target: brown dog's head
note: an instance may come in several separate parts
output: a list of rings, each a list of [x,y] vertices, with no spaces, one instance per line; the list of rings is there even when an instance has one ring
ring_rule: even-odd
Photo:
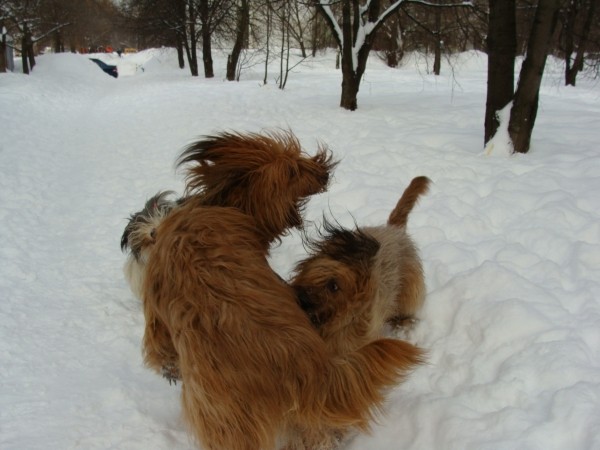
[[[304,153],[296,137],[290,132],[283,132],[263,134],[225,133],[209,136],[189,146],[180,157],[178,165],[188,164],[186,189],[188,193],[200,196],[202,205],[235,207],[254,218],[269,243],[277,239],[288,229],[302,226],[302,209],[309,196],[326,191],[331,172],[336,165],[327,149],[321,146],[314,157]]]
[[[129,250],[134,258],[139,261],[143,255],[143,250],[153,244],[155,240],[155,229],[179,202],[168,198],[175,192],[169,191],[164,191],[158,193],[147,201],[143,209],[131,215],[123,233],[121,240],[121,250],[125,251]]]
[[[142,287],[149,250],[154,244],[156,240],[156,230],[159,225],[182,200],[171,200],[169,197],[174,193],[171,191],[164,191],[157,194],[146,202],[145,206],[142,210],[131,215],[121,239],[121,247],[122,251],[129,251],[128,257],[125,263],[124,269],[125,277],[132,291],[138,298],[142,297]]]
[[[380,247],[378,241],[359,229],[351,230],[336,226],[325,220],[319,239],[307,241],[310,255],[296,266],[292,285],[295,290],[299,304],[326,340],[334,337],[351,338],[344,333],[367,335],[370,318],[369,312],[374,294],[374,287],[371,271],[374,259]]]

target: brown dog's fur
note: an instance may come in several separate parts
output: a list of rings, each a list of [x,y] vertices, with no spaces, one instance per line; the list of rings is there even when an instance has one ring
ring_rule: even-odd
[[[349,230],[325,222],[322,240],[309,242],[313,254],[297,265],[292,283],[297,292],[300,303],[334,354],[346,354],[382,336],[386,324],[398,326],[414,319],[424,301],[425,287],[422,265],[415,244],[406,232],[406,225],[409,214],[420,196],[428,191],[429,179],[425,177],[418,177],[412,180],[389,217],[387,226],[365,227]]]
[[[325,190],[333,164],[330,156],[323,148],[312,159],[303,153],[296,139],[290,134],[264,135],[225,133],[193,144],[182,155],[181,164],[195,164],[188,171],[188,198],[165,217],[156,229],[156,240],[149,250],[142,291],[146,324],[144,343],[145,362],[159,373],[178,359],[183,383],[182,396],[184,416],[194,434],[207,450],[267,450],[275,448],[277,437],[283,437],[289,449],[322,448],[332,445],[330,430],[351,427],[366,429],[373,412],[382,403],[384,390],[397,382],[421,357],[421,351],[408,343],[387,339],[376,340],[342,356],[330,355],[324,342],[297,303],[294,290],[280,279],[269,267],[267,259],[270,244],[290,228],[301,225],[301,208],[308,196]]]

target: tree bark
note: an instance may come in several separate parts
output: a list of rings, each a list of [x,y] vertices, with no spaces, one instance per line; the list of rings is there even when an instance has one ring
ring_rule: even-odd
[[[351,73],[343,72],[342,89],[340,105],[343,108],[348,110],[353,111],[357,109],[357,96],[359,89],[359,83],[355,76]]]
[[[56,53],[60,53],[64,52],[64,45],[62,41],[62,34],[60,30],[56,30],[53,35],[53,44],[54,52]]]
[[[203,59],[205,78],[214,78],[214,69],[212,55],[212,46],[210,33],[205,33],[203,30],[203,43],[202,47],[203,55]]]
[[[185,67],[184,52],[182,40],[180,35],[178,34],[177,33],[176,40],[176,47],[178,58],[178,64],[180,69],[184,69]]]
[[[4,73],[7,72],[6,47],[7,49],[7,37],[4,31],[4,26],[1,20],[0,23],[0,36],[1,34],[0,43],[0,73]]]
[[[238,13],[238,26],[236,32],[236,39],[231,54],[228,58],[226,76],[227,80],[232,81],[236,80],[236,70],[240,54],[245,42],[248,29],[250,13],[249,0],[242,0]]]
[[[525,153],[529,151],[531,137],[537,115],[539,95],[539,91],[551,38],[556,22],[557,13],[560,6],[560,0],[540,0],[537,7],[528,44],[527,53],[521,69],[517,88],[512,105],[508,130],[513,146],[514,152]]]
[[[189,24],[189,29],[184,20],[183,28],[184,32],[183,43],[186,53],[190,70],[192,76],[199,76],[197,54],[197,46],[196,29],[195,25],[196,21],[196,13],[193,2],[188,2],[188,13],[187,17]]]
[[[352,18],[351,5],[349,0],[344,0],[342,4],[342,39],[343,39],[341,64],[342,72],[342,90],[340,104],[342,108],[352,111],[356,110],[357,106],[357,95],[359,87],[359,83],[356,77],[353,61],[353,37]]]
[[[264,72],[263,85],[266,85],[268,82],[268,68],[270,53],[270,45],[272,22],[272,11],[271,6],[272,5],[268,4],[266,10],[267,17],[266,18],[266,34],[265,57]]]
[[[586,46],[589,37],[597,3],[597,0],[590,0],[587,10],[584,10],[585,20],[581,30],[577,33],[575,22],[576,22],[577,14],[580,10],[577,7],[579,2],[572,2],[567,13],[565,28],[565,85],[575,86],[578,73],[583,69],[583,64],[585,56]],[[576,33],[579,37],[575,58],[572,61],[572,55],[575,50],[575,37]]]
[[[344,0],[342,6],[342,38],[343,38],[341,59],[342,77],[342,91],[340,103],[341,107],[348,110],[353,111],[357,109],[357,96],[359,91],[361,79],[365,71],[369,53],[372,47],[374,38],[376,31],[374,30],[368,35],[364,37],[364,41],[356,54],[354,49],[355,40],[359,30],[359,21],[361,20],[358,3],[357,1]],[[367,12],[368,16],[370,22],[374,22],[378,19],[379,13],[379,0],[373,0]]]
[[[22,71],[25,74],[29,74],[31,70],[35,64],[35,60],[33,56],[33,47],[31,33],[28,27],[26,22],[23,28],[23,32],[21,42],[21,49]]]
[[[200,4],[200,17],[202,25],[202,43],[203,61],[205,78],[214,78],[214,71],[212,55],[212,48],[211,37],[212,31],[210,27],[210,14],[208,0],[203,0]]]
[[[434,65],[433,69],[434,75],[439,76],[441,71],[441,60],[442,48],[441,25],[441,8],[435,8],[435,20],[434,43]]]
[[[514,92],[514,65],[516,53],[516,11],[515,0],[489,0],[489,11],[487,45],[488,64],[487,83],[487,98],[486,103],[484,143],[488,142],[495,134],[498,128],[497,112],[503,108],[512,100]]]

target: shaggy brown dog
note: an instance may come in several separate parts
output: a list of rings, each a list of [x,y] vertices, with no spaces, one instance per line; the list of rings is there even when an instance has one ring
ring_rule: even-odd
[[[425,177],[416,177],[403,194],[389,217],[387,225],[374,227],[358,227],[355,231],[337,227],[326,221],[321,240],[308,242],[313,254],[297,265],[292,283],[295,288],[302,307],[307,313],[332,352],[339,355],[352,351],[382,336],[386,323],[396,326],[411,322],[424,302],[425,285],[421,261],[414,243],[405,230],[408,216],[420,196],[428,190],[429,179]]]
[[[160,372],[171,357],[178,357],[183,384],[182,397],[184,416],[196,436],[207,450],[269,450],[275,447],[278,436],[284,438],[289,448],[323,448],[331,443],[329,430],[354,426],[365,429],[373,412],[382,402],[384,390],[397,382],[420,359],[421,351],[408,343],[386,339],[377,340],[342,357],[331,357],[325,344],[296,301],[295,292],[272,271],[267,261],[270,244],[290,228],[301,225],[301,208],[308,196],[325,190],[333,164],[330,155],[322,148],[312,159],[303,153],[296,139],[289,134],[267,135],[243,135],[226,133],[195,143],[185,151],[179,163],[194,163],[188,171],[188,190],[191,196],[166,216],[156,230],[156,241],[149,251],[142,290],[146,326],[144,340],[145,361],[149,366]]]

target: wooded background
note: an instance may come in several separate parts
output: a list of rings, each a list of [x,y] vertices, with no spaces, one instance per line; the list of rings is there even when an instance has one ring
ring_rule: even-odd
[[[431,56],[433,74],[439,75],[443,69],[445,57],[458,52],[478,50],[488,54],[488,89],[486,107],[484,143],[493,138],[499,126],[497,112],[511,103],[511,119],[508,128],[516,152],[527,152],[537,109],[540,82],[547,55],[553,55],[564,60],[565,84],[575,86],[580,73],[597,78],[600,74],[600,0],[237,0],[78,0],[0,0],[0,29],[2,33],[0,52],[0,73],[7,70],[6,51],[9,46],[22,58],[22,71],[27,74],[35,66],[35,55],[45,51],[86,53],[168,46],[177,48],[180,68],[190,71],[191,76],[214,77],[213,47],[223,50],[228,54],[226,73],[227,80],[240,80],[246,67],[279,59],[282,69],[277,83],[283,90],[290,72],[290,53],[295,52],[306,58],[314,57],[323,48],[338,48],[342,80],[341,107],[352,111],[358,107],[357,96],[368,57],[374,52],[391,67],[396,67],[407,52],[421,52]],[[520,56],[525,56],[517,82],[514,77],[515,59]]]

